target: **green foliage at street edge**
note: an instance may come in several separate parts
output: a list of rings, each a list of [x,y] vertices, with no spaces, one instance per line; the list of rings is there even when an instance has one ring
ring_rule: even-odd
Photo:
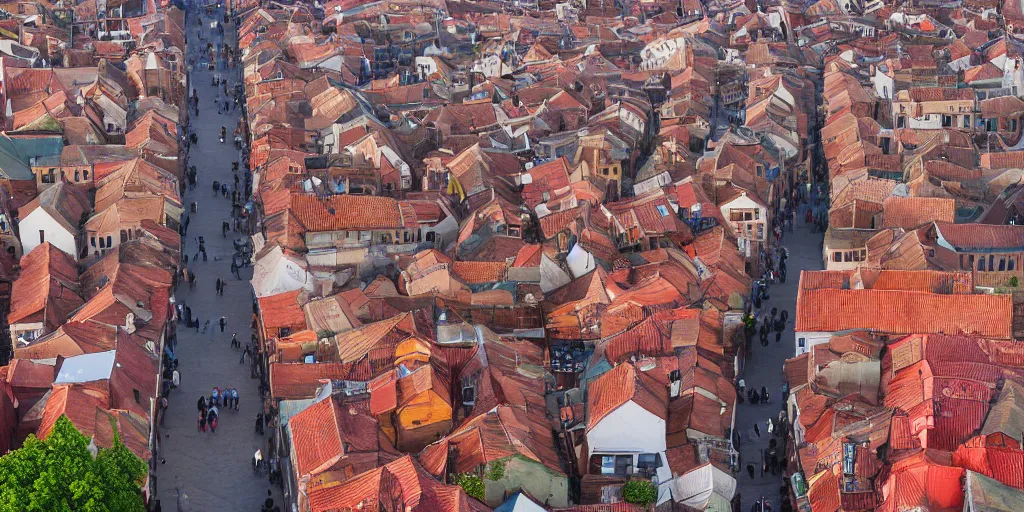
[[[484,485],[483,481],[479,476],[468,473],[454,475],[454,483],[462,488],[466,492],[468,496],[475,498],[482,501],[484,497]]]
[[[624,484],[622,488],[623,498],[628,503],[644,506],[653,503],[657,500],[657,488],[650,480],[630,480]]]
[[[21,448],[0,457],[0,512],[72,512],[145,512],[145,506],[139,490],[147,473],[146,464],[129,450],[116,434],[114,446],[108,449],[100,449],[95,459],[88,449],[89,439],[79,432],[67,418],[62,415],[44,441],[30,435]]]

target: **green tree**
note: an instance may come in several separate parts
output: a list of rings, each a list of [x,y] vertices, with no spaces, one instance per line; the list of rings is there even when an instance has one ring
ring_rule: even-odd
[[[478,475],[468,473],[454,475],[453,483],[463,488],[467,495],[483,502],[485,492],[483,480]]]
[[[22,447],[0,458],[0,512],[30,511],[69,512],[145,512],[145,506],[139,491],[146,475],[146,464],[127,448],[116,433],[113,447],[99,450],[95,459],[89,450],[89,439],[82,435],[66,417],[62,416],[44,441],[31,434]]]
[[[623,499],[628,503],[645,506],[656,501],[658,494],[656,486],[649,480],[643,480],[635,479],[627,482],[622,486]]]

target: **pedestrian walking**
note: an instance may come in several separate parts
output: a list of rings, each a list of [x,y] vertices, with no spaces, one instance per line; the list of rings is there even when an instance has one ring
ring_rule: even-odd
[[[221,284],[222,282],[220,278],[218,277],[215,282],[216,295],[220,295],[221,293]]]
[[[210,322],[210,320],[206,320],[203,326],[202,330],[202,334],[204,334],[207,332]]]
[[[772,418],[768,418],[767,422],[766,423],[767,427],[767,431],[769,434],[773,434],[775,429],[774,424]]]
[[[240,348],[240,343],[237,338],[237,333],[233,333],[232,336],[231,343],[231,347],[234,348]]]
[[[761,403],[766,403],[764,404],[770,403],[769,394],[766,388],[767,387],[762,386],[761,389]]]
[[[218,410],[217,406],[212,406],[208,411],[207,416],[207,420],[211,433],[215,433],[218,421]]]
[[[232,387],[231,390],[231,396],[233,409],[237,411],[238,410],[239,396],[238,390]]]
[[[224,332],[226,324],[226,317],[222,316],[219,321],[220,328],[222,333]]]
[[[197,431],[202,432],[206,432],[207,415],[206,411],[203,410],[198,413],[197,424]]]

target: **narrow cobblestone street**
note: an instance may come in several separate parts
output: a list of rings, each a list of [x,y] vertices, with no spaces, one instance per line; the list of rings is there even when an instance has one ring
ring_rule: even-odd
[[[183,239],[183,253],[189,255],[189,266],[198,278],[194,291],[182,283],[176,291],[176,300],[188,304],[201,323],[210,322],[205,334],[178,324],[178,342],[176,354],[180,363],[181,385],[171,393],[169,408],[162,429],[162,456],[167,463],[157,465],[158,490],[164,509],[194,512],[231,511],[259,511],[271,487],[275,503],[284,508],[278,486],[269,486],[267,476],[254,476],[250,463],[257,448],[267,452],[266,437],[253,433],[255,418],[259,410],[258,380],[250,378],[249,363],[239,364],[241,350],[230,347],[231,334],[236,332],[243,345],[249,341],[252,311],[251,268],[242,269],[241,281],[231,275],[232,240],[245,234],[229,232],[226,238],[221,233],[222,222],[231,220],[231,199],[212,192],[213,181],[232,183],[232,162],[241,158],[229,139],[220,144],[217,137],[222,126],[231,134],[241,116],[238,109],[221,115],[213,105],[218,91],[212,84],[213,72],[196,69],[191,75],[189,90],[198,90],[200,117],[192,116],[192,124],[198,136],[199,144],[192,147],[189,162],[199,168],[196,189],[186,193],[184,203],[198,202],[198,213],[193,213],[187,234]],[[222,408],[217,433],[197,432],[197,399],[203,395],[209,396],[213,387],[236,387],[240,395],[238,411]],[[188,19],[188,48],[194,54],[210,40],[200,41],[194,10]],[[197,237],[204,237],[209,261],[191,261],[198,248]],[[221,76],[229,76],[231,87],[240,80],[240,70],[220,71]],[[224,296],[216,296],[215,283],[218,277],[227,281]],[[234,26],[228,24],[224,34],[232,45]],[[204,33],[209,37],[211,19],[203,17]],[[222,333],[218,323],[221,316],[226,317],[226,328]]]
[[[795,306],[801,271],[822,269],[821,251],[820,244],[824,235],[812,231],[810,225],[803,222],[800,216],[793,233],[786,233],[782,242],[789,252],[787,263],[787,282],[774,284],[769,290],[770,299],[763,307],[764,311],[770,311],[772,307],[789,312],[789,319],[780,342],[775,344],[774,333],[769,337],[769,346],[761,346],[756,334],[751,344],[752,352],[747,357],[742,376],[748,389],[752,387],[758,390],[763,386],[769,391],[772,403],[753,405],[745,398],[737,407],[735,427],[742,437],[740,448],[741,458],[741,471],[736,474],[738,490],[742,497],[741,512],[746,511],[763,496],[775,510],[779,510],[780,497],[779,490],[783,482],[781,473],[773,476],[770,472],[761,475],[762,452],[768,448],[772,435],[768,433],[766,421],[771,417],[775,422],[781,409],[782,373],[784,360],[794,356],[795,348],[794,335]],[[785,459],[783,439],[779,436],[780,458]],[[755,469],[753,479],[747,472],[747,464],[753,464]],[[754,433],[754,423],[759,424],[760,437]]]

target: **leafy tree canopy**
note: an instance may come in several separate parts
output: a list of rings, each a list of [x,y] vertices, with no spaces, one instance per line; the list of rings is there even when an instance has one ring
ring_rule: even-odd
[[[21,448],[0,457],[0,512],[40,511],[63,512],[145,512],[145,507],[140,491],[147,471],[146,464],[129,450],[116,434],[113,448],[99,449],[95,459],[88,449],[89,439],[79,432],[65,416],[61,416],[45,441],[30,435]]]

